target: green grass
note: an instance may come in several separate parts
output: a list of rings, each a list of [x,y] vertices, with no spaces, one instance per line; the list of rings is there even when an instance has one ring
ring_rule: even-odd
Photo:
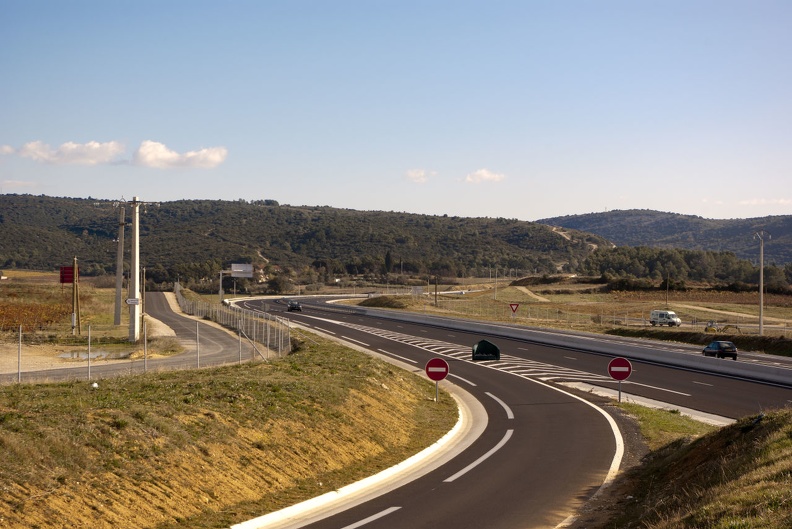
[[[656,450],[680,439],[700,437],[718,429],[712,426],[682,415],[677,411],[662,410],[646,407],[631,403],[620,403],[619,407],[635,418],[639,423],[644,440],[651,450]]]

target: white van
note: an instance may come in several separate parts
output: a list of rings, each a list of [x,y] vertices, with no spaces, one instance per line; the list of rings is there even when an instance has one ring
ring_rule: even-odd
[[[652,326],[659,325],[677,326],[681,326],[681,319],[673,311],[663,310],[652,310],[650,314],[650,322]]]

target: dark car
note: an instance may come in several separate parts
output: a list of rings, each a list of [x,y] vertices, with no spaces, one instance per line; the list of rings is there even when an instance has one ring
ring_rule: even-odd
[[[290,300],[287,305],[287,311],[291,312],[292,311],[302,311],[302,309],[301,305],[298,301]]]
[[[730,357],[735,361],[737,358],[737,349],[734,343],[727,341],[713,341],[703,349],[703,354],[706,356],[713,356],[720,358]]]

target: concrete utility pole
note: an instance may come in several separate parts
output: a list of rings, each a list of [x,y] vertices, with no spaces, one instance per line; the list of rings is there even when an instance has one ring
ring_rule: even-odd
[[[758,238],[760,242],[760,263],[759,300],[759,335],[763,337],[763,316],[764,272],[764,262],[763,249],[765,236],[770,240],[770,234],[768,234],[763,230],[755,233],[754,238]]]
[[[127,303],[129,304],[129,342],[137,342],[140,334],[140,276],[139,253],[139,209],[140,203],[137,197],[133,197],[132,203],[132,246],[130,260],[129,290]]]
[[[121,325],[122,302],[124,251],[125,212],[125,207],[120,207],[118,242],[116,268],[116,291],[115,302],[114,325],[118,326]]]

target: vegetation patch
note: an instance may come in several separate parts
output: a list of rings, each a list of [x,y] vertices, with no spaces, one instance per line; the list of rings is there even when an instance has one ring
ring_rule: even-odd
[[[613,486],[622,496],[610,509],[611,516],[605,521],[580,520],[578,527],[631,529],[726,528],[756,528],[779,529],[792,527],[792,410],[786,409],[743,419],[730,426],[718,429],[701,437],[685,436],[656,448],[641,465],[623,475]]]
[[[704,346],[714,340],[726,340],[731,341],[741,350],[751,351],[783,356],[792,356],[792,339],[781,336],[767,336],[717,333],[717,334],[648,328],[637,328],[617,327],[604,331],[608,334],[629,337],[647,338],[657,340],[676,341]]]
[[[458,417],[455,402],[445,393],[434,403],[434,385],[390,365],[323,339],[315,338],[302,344],[300,351],[281,360],[183,372],[166,372],[99,380],[97,389],[86,382],[0,386],[0,525],[5,528],[138,527],[177,528],[225,527],[337,488],[395,464],[425,448],[451,429]]]

